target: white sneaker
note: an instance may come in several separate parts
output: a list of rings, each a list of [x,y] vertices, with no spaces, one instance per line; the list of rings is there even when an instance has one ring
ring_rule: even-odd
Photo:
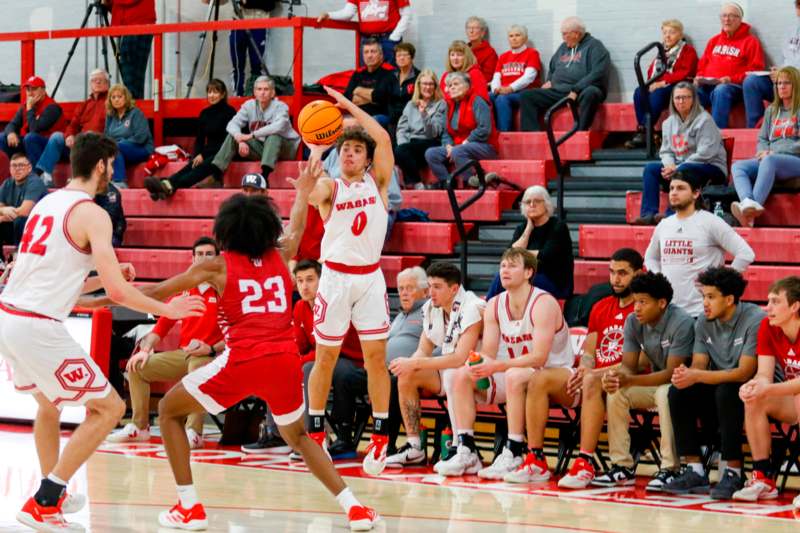
[[[482,464],[479,455],[475,452],[471,451],[467,446],[459,445],[457,449],[457,453],[452,457],[444,461],[440,461],[434,466],[434,470],[441,475],[446,476],[459,476],[467,474],[476,474],[481,468]]]
[[[407,443],[399,449],[396,453],[386,458],[386,467],[418,466],[425,465],[427,457],[424,451],[411,445],[412,444]]]
[[[62,513],[69,514],[76,513],[80,511],[85,506],[87,499],[85,495],[79,494],[75,494],[67,493],[61,505],[61,509]]]
[[[186,430],[186,434],[189,444],[190,449],[202,449],[204,442],[203,435],[198,434],[194,429],[190,428]]]
[[[117,443],[148,442],[150,439],[150,433],[149,429],[139,429],[134,423],[128,423],[126,426],[119,430],[113,432],[106,438],[106,442]]]
[[[793,505],[795,508],[796,509],[800,509],[800,494],[798,494],[793,500]]]
[[[503,478],[504,481],[511,483],[533,483],[546,481],[550,479],[551,475],[546,462],[536,459],[533,453],[528,453],[524,459],[515,470],[506,474]]]
[[[523,456],[514,456],[510,449],[505,447],[501,453],[489,467],[484,468],[477,473],[478,477],[486,479],[502,480],[506,474],[515,470],[523,463]]]
[[[766,477],[760,472],[754,470],[751,474],[751,478],[745,483],[744,487],[733,494],[733,500],[754,502],[761,500],[776,499],[779,493],[774,481]]]

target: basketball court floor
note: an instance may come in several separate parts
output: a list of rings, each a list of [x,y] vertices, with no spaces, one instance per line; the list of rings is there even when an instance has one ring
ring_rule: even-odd
[[[527,485],[485,482],[473,476],[445,480],[427,468],[386,471],[384,475],[372,479],[361,472],[359,461],[341,461],[337,465],[358,497],[378,510],[384,519],[377,531],[418,533],[437,532],[517,532],[612,531],[642,533],[668,532],[789,531],[799,528],[791,504],[792,490],[779,499],[762,505],[714,501],[702,495],[679,497],[645,493],[643,476],[636,487],[621,489],[594,489],[572,492],[559,490],[554,483]],[[204,450],[193,451],[195,483],[210,519],[210,531],[237,533],[254,532],[287,532],[322,533],[347,531],[344,517],[336,503],[306,470],[302,463],[290,462],[285,456],[245,455],[233,448],[220,448],[215,442],[207,442]],[[172,532],[157,525],[158,512],[173,505],[176,499],[173,480],[159,439],[154,437],[149,444],[105,444],[71,481],[70,490],[88,495],[89,502],[82,512],[68,517],[93,532]],[[17,510],[39,484],[39,470],[29,426],[0,426],[0,532],[30,531],[14,521]]]

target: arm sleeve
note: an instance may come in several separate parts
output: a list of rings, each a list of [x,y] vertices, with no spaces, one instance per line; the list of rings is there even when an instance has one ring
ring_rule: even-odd
[[[195,139],[193,152],[191,157],[194,157],[202,153],[203,149],[205,146],[205,128],[200,124],[197,125],[198,129]],[[197,122],[202,123],[207,120],[207,116],[202,111]]]
[[[333,20],[346,21],[352,20],[357,14],[357,6],[353,3],[347,2],[344,7],[336,11],[328,12],[329,18]]]
[[[4,130],[4,134],[15,133],[19,133],[21,129],[23,120],[23,113],[25,112],[24,105],[21,105],[18,109],[11,121],[7,124]]]
[[[691,356],[694,343],[694,320],[689,316],[685,316],[675,331],[670,346],[668,356],[672,356],[687,357]]]
[[[610,65],[610,56],[608,51],[602,43],[596,41],[594,46],[590,49],[588,61],[592,64],[588,74],[573,85],[573,90],[579,93],[584,89],[592,85],[599,87],[605,90],[603,83],[607,77]]]
[[[747,243],[734,229],[721,219],[717,217],[712,216],[707,218],[712,221],[710,229],[712,231],[716,241],[724,250],[734,256],[731,267],[740,272],[745,271],[750,264],[754,261],[754,253],[751,247]]]
[[[447,106],[444,100],[439,100],[433,104],[432,108],[428,110],[427,114],[424,118],[425,130],[426,137],[433,139],[441,137],[446,129],[446,116]]]
[[[700,129],[698,137],[698,141],[696,151],[687,158],[685,162],[709,162],[715,155],[719,153],[723,143],[721,133],[709,115],[705,117],[709,120],[705,120]]]
[[[516,92],[521,90],[527,87],[534,82],[538,73],[536,69],[532,67],[526,67],[526,68],[522,76],[510,84],[511,89]]]
[[[360,80],[360,76],[358,71],[354,71],[343,94],[347,98],[352,101],[354,89],[357,87]]]
[[[770,105],[765,111],[761,127],[758,134],[758,140],[756,150],[758,152],[768,150],[770,145],[770,131],[772,123],[772,109]]]
[[[558,263],[559,258],[572,253],[572,244],[571,239],[567,225],[559,220],[558,224],[550,234],[542,247],[539,251],[538,256],[539,261],[546,263]]]
[[[745,48],[745,52],[747,56],[748,62],[747,66],[739,72],[731,76],[731,82],[738,84],[742,84],[746,76],[746,72],[762,70],[765,68],[764,53],[760,42],[752,33]]]
[[[751,324],[749,324],[746,330],[744,342],[741,353],[744,355],[751,355],[755,356],[757,354],[758,334],[762,318],[758,318],[753,320]]]
[[[660,241],[659,226],[656,226],[645,254],[645,264],[648,271],[657,272],[661,272],[660,255]]]
[[[41,178],[35,177],[29,177],[29,182],[22,201],[31,201],[36,202],[44,196],[47,192],[47,188]]]
[[[410,139],[408,133],[408,116],[412,111],[410,106],[414,106],[414,102],[409,101],[406,105],[399,119],[397,126],[396,133],[397,145],[408,143]]]
[[[397,25],[390,35],[389,39],[396,42],[401,40],[404,34],[407,30],[410,24],[411,12],[411,7],[407,6],[399,9],[400,18]]]
[[[663,165],[666,166],[674,166],[676,162],[674,153],[671,144],[671,140],[668,129],[662,126],[662,130],[663,134],[661,147],[659,152],[659,156]]]
[[[166,317],[162,316],[157,321],[155,325],[151,331],[151,333],[158,335],[163,340],[169,333],[177,321],[170,319]]]
[[[246,107],[245,103],[237,112],[235,116],[229,121],[226,127],[226,131],[231,135],[242,134],[242,128],[248,124],[247,114]]]
[[[64,134],[65,138],[78,133],[78,129],[80,125],[80,119],[86,107],[87,103],[88,102],[84,101],[76,108],[71,119],[65,129]]]
[[[677,82],[691,78],[696,74],[698,59],[696,51],[691,45],[686,44],[681,51],[680,55],[675,63],[671,72],[666,72],[660,80],[670,84],[677,83]]]
[[[632,312],[626,319],[624,326],[624,335],[623,352],[641,352],[641,341],[639,337],[638,326],[638,322]]]
[[[150,143],[152,138],[150,132],[147,120],[142,112],[136,107],[131,116],[131,126],[132,136],[130,140],[138,144],[145,145]]]
[[[468,137],[468,142],[486,142],[488,141],[492,126],[491,121],[491,112],[488,105],[483,99],[475,98],[473,102],[473,113],[477,124]]]
[[[775,356],[776,350],[773,349],[771,339],[768,320],[763,319],[759,325],[757,335],[757,348],[756,346],[757,355]]]
[[[495,91],[499,88],[501,87],[501,76],[500,72],[496,71],[495,72],[490,82],[490,87],[491,91]]]
[[[46,131],[56,124],[63,112],[61,107],[57,103],[52,103],[45,108],[40,116],[37,118],[33,110],[28,111],[27,117],[28,119],[28,130],[32,133],[38,133],[42,131]]]

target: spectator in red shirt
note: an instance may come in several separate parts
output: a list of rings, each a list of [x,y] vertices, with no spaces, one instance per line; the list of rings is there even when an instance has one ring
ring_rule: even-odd
[[[143,99],[146,73],[153,38],[151,34],[144,35],[131,35],[120,37],[118,46],[119,58],[119,65],[124,85],[129,89],[134,99]],[[155,0],[102,0],[103,4],[111,9],[111,26],[133,25],[156,24]]]
[[[683,25],[679,20],[671,19],[661,23],[662,41],[666,54],[666,70],[659,80],[650,85],[648,97],[651,111],[652,123],[656,123],[663,112],[669,106],[672,89],[678,82],[692,79],[696,73],[698,60],[697,53],[693,46],[686,42],[683,31]],[[633,149],[645,146],[645,123],[646,119],[643,106],[643,97],[638,86],[634,92],[633,98],[637,121],[637,132],[631,140],[625,143],[626,148]],[[644,78],[649,79],[662,64],[658,55],[651,63]]]
[[[176,381],[194,370],[211,362],[214,357],[225,350],[223,335],[217,321],[218,294],[211,286],[202,286],[189,290],[189,294],[202,296],[206,307],[203,316],[182,319],[179,348],[171,351],[154,353],[155,346],[166,337],[177,321],[162,316],[151,331],[140,341],[137,349],[128,361],[126,368],[131,396],[132,422],[108,436],[107,441],[116,443],[127,442],[147,442],[150,438],[149,424],[150,404],[150,383],[158,381]],[[219,253],[218,246],[211,237],[200,237],[194,244],[192,250],[192,263],[197,264],[215,258]],[[186,422],[187,438],[192,449],[201,448],[203,444],[202,432],[204,412],[191,413]]]
[[[743,100],[742,85],[747,72],[764,70],[765,66],[764,53],[760,42],[756,36],[750,33],[750,25],[742,22],[743,10],[738,4],[730,2],[723,5],[719,16],[722,24],[722,31],[710,39],[699,61],[695,82],[698,86],[698,94],[701,104],[706,108],[711,107],[711,114],[720,130],[728,127],[730,109]]]
[[[352,324],[342,343],[341,354],[336,363],[332,379],[333,403],[330,419],[338,438],[328,449],[333,459],[355,457],[357,444],[353,437],[356,403],[356,398],[360,397],[366,400],[368,396],[366,372],[363,367],[363,357],[357,332]],[[315,358],[316,342],[313,331],[314,327],[314,305],[322,267],[317,261],[302,260],[294,267],[293,272],[301,299],[295,305],[293,313],[295,337],[303,364],[304,382],[304,392],[308,406],[307,394],[308,382]],[[359,375],[364,379],[354,379],[355,374]]]
[[[402,41],[403,35],[408,28],[410,21],[411,9],[409,0],[347,0],[345,5],[342,9],[331,12],[323,12],[317,19],[317,23],[329,18],[333,20],[351,20],[357,16],[363,44],[364,39],[372,38],[380,42],[385,60],[394,65],[394,51],[396,44]],[[362,55],[362,64],[364,59]]]
[[[90,93],[89,98],[77,107],[64,132],[57,131],[51,134],[35,169],[39,173],[46,185],[50,186],[53,182],[52,173],[55,166],[61,159],[69,157],[70,150],[78,133],[89,131],[103,133],[105,128],[106,110],[105,104],[110,84],[109,74],[105,70],[97,69],[90,73],[89,79]]]
[[[538,86],[542,67],[539,53],[535,48],[527,46],[528,38],[528,32],[525,26],[515,24],[509,27],[508,38],[510,49],[499,57],[496,68],[491,79],[491,97],[496,115],[497,127],[499,131],[512,131],[513,115],[515,109],[519,108],[520,96],[520,91]]]
[[[483,74],[474,54],[465,41],[457,40],[452,42],[448,50],[448,56],[446,62],[446,68],[440,80],[440,88],[449,106],[452,102],[447,89],[447,78],[449,73],[456,72],[461,72],[465,73],[469,76],[471,89],[476,95],[481,97],[488,103],[490,102],[487,79]]]
[[[475,16],[470,16],[465,23],[465,31],[469,46],[475,56],[481,72],[486,80],[491,80],[495,72],[498,59],[498,54],[487,40],[488,26],[485,19]]]

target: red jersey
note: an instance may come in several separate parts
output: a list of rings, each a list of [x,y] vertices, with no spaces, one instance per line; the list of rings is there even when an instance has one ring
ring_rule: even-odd
[[[618,296],[610,295],[595,303],[591,310],[588,327],[588,333],[596,332],[597,336],[595,355],[595,368],[602,368],[618,364],[622,361],[624,337],[624,323],[628,316],[634,309],[633,301],[625,307],[620,307]]]
[[[291,292],[292,285],[290,275],[277,250],[272,249],[256,260],[235,252],[222,252],[227,272],[225,289],[218,306],[218,317],[232,361],[241,361],[278,353],[297,353],[297,346],[294,339],[292,325]]]
[[[786,336],[780,327],[770,325],[767,316],[762,320],[757,337],[757,354],[760,356],[773,356],[782,369],[785,381],[800,377],[800,334],[793,344]]]
[[[186,292],[190,295],[203,297],[206,308],[205,313],[199,317],[188,317],[181,320],[181,326],[179,346],[187,346],[192,339],[197,339],[211,346],[219,342],[223,337],[217,320],[218,310],[218,293],[208,285],[203,292],[200,288],[193,288]],[[162,316],[158,320],[152,331],[162,339],[166,337],[172,328],[178,321]]]
[[[372,34],[391,33],[396,27],[400,19],[400,9],[411,6],[409,0],[346,0],[357,7],[360,30],[362,34]]]
[[[535,48],[527,47],[519,53],[514,53],[512,49],[500,55],[495,71],[501,75],[500,82],[503,87],[508,86],[522,76],[527,68],[533,68],[537,71],[536,80],[542,78],[542,67],[539,53]],[[528,88],[538,85],[537,80],[527,87]]]

